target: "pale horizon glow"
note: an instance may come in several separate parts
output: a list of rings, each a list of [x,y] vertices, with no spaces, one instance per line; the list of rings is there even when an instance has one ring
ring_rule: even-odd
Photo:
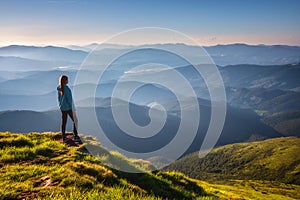
[[[41,41],[37,40],[28,40],[24,39],[20,40],[1,40],[4,42],[0,43],[0,47],[11,46],[9,45],[32,46],[58,46],[62,47],[73,46],[85,46],[93,44],[101,44],[128,45],[134,45],[155,44],[159,44],[182,43],[188,45],[195,45],[195,43],[188,43],[180,41],[158,41],[153,38],[153,42],[144,43],[143,41],[137,41],[134,43],[129,43],[125,41],[116,43],[108,43],[104,42],[110,37],[102,37],[106,39],[84,40],[86,39],[79,40],[79,37],[75,40],[62,40],[64,39],[44,40]],[[224,45],[235,44],[258,45],[281,45],[296,46],[300,46],[300,43],[293,42],[292,38],[287,38],[286,42],[276,42],[266,36],[264,42],[260,42],[262,41],[258,40],[262,37],[254,38],[235,37],[231,38],[232,37],[225,37],[221,38],[200,36],[198,37],[189,36],[200,46],[207,46]]]
[[[219,1],[215,0],[208,1],[194,0],[185,1],[169,0],[161,1],[157,0],[149,1],[132,0],[128,1],[84,1],[80,0],[68,1],[37,1],[31,0],[25,1],[15,0],[7,1],[0,1],[0,46],[16,45],[45,46],[51,45],[55,46],[82,45],[104,42],[112,36],[124,31],[144,27],[158,27],[176,30],[190,36],[201,46],[209,46],[223,44],[243,43],[253,45],[263,44],[268,45],[281,45],[300,46],[300,15],[298,11],[300,1],[294,0],[273,0],[271,4],[268,0],[246,0],[242,1],[236,0]],[[152,38],[147,43],[181,43],[181,41],[165,40],[160,40],[159,36],[146,35],[135,38],[135,43],[128,44],[126,40],[117,43],[128,45],[139,45],[144,44],[143,37]]]

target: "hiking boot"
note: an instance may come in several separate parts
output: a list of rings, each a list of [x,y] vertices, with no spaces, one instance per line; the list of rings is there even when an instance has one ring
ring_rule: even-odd
[[[74,141],[76,142],[80,142],[81,140],[79,136],[74,136]]]
[[[68,138],[64,137],[63,140],[64,143],[68,142],[70,140]]]

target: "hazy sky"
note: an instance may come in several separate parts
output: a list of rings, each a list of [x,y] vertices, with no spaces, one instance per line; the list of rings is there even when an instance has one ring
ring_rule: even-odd
[[[12,44],[41,45],[53,45],[86,44],[94,42],[101,42],[113,35],[129,29],[144,27],[159,27],[173,29],[184,33],[192,37],[201,45],[208,45],[234,43],[263,44],[279,44],[300,45],[300,0],[194,0],[124,0],[91,1],[85,0],[50,0],[46,1],[38,0],[1,0],[0,5],[0,46]],[[160,41],[156,35],[144,35],[136,38],[135,44],[143,43],[143,37],[152,37],[154,42],[165,43],[170,41]],[[127,41],[119,41],[125,43]]]

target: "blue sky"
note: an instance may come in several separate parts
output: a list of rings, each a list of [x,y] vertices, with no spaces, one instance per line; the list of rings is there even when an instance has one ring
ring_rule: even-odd
[[[94,42],[101,42],[113,35],[126,30],[143,27],[159,27],[173,29],[184,33],[195,39],[199,44],[208,45],[234,43],[263,44],[279,44],[300,45],[300,16],[299,12],[300,0],[193,0],[183,0],[179,1],[173,0],[121,0],[101,1],[73,0],[50,0],[46,1],[36,0],[19,1],[13,0],[2,0],[0,4],[0,45],[18,44],[41,45],[50,45],[86,44]],[[144,43],[138,37],[135,44]],[[165,42],[153,39],[152,41]]]

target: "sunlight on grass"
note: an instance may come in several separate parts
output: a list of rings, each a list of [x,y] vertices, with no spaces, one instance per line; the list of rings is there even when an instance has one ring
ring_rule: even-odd
[[[64,200],[68,199],[77,200],[95,200],[102,199],[131,200],[141,199],[150,200],[158,200],[163,198],[159,198],[152,195],[148,195],[141,193],[137,193],[125,187],[121,187],[117,186],[118,187],[107,188],[103,190],[98,190],[94,189],[90,190],[85,190],[81,191],[76,188],[71,188],[63,192],[57,193],[59,192],[54,191],[50,194],[46,194],[45,196],[36,198],[42,200],[42,199],[51,200],[49,199]]]
[[[286,184],[278,182],[256,181],[233,181],[228,185],[212,184],[190,178],[181,173],[175,172],[161,172],[157,171],[153,172],[134,174],[124,172],[116,170],[104,164],[108,162],[115,166],[121,165],[129,168],[133,168],[139,170],[149,170],[153,166],[147,161],[136,159],[130,159],[115,151],[108,151],[102,148],[100,144],[90,139],[97,151],[101,152],[100,159],[91,155],[85,148],[86,144],[79,147],[69,147],[59,142],[60,135],[57,133],[45,133],[13,134],[0,132],[0,199],[14,199],[18,198],[37,199],[81,199],[85,200],[92,199],[147,199],[151,200],[158,199],[197,199],[201,200],[230,199],[281,199],[300,198],[299,194],[300,186]],[[292,173],[297,173],[298,166]],[[279,149],[283,151],[288,151],[285,149]]]
[[[148,199],[178,199],[187,198],[210,199],[203,190],[202,188],[186,177],[182,175],[158,173],[157,175],[151,173],[137,174],[133,174],[117,171],[106,166],[97,158],[91,155],[86,151],[85,146],[90,144],[86,144],[79,147],[68,147],[58,141],[59,135],[55,133],[44,133],[46,134],[33,133],[22,135],[18,134],[0,133],[1,143],[0,155],[1,155],[0,161],[6,164],[1,168],[0,187],[0,199],[13,199],[26,195],[30,199],[36,198],[41,199]],[[92,143],[102,154],[102,161],[106,160],[115,165],[121,165],[129,168],[144,169],[149,169],[152,165],[147,161],[136,159],[129,159],[117,152],[111,152],[101,148],[100,144],[90,139]],[[196,191],[193,187],[188,188],[193,184],[198,187]]]

